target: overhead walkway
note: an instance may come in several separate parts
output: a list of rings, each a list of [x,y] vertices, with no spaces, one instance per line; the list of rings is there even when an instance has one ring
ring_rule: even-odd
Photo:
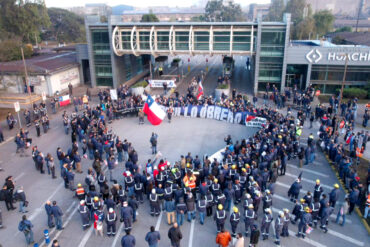
[[[155,56],[163,56],[183,54],[191,55],[191,56],[200,54],[209,55],[254,55],[256,48],[257,23],[247,23],[249,22],[235,23],[231,22],[226,24],[222,23],[177,23],[129,23],[115,26],[112,33],[112,45],[114,52],[117,56],[121,56],[125,54],[133,54],[137,56],[146,54]]]

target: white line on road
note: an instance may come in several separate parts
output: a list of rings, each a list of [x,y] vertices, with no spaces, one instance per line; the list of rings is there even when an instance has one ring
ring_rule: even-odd
[[[9,137],[9,138],[0,144],[0,146],[1,146],[7,143],[13,139],[15,138],[13,137]]]
[[[325,177],[329,177],[328,175],[318,172],[310,170],[312,169],[300,168],[295,165],[289,164],[287,166],[295,169],[299,169],[298,170],[310,173],[320,176]]]
[[[328,232],[330,234],[337,237],[342,239],[359,246],[364,246],[364,242],[359,241],[348,236],[344,235],[340,233],[329,229]]]
[[[277,180],[276,185],[289,189],[290,189],[290,186],[278,181]],[[301,188],[300,192],[305,194],[308,192],[306,190],[302,189]]]
[[[316,182],[315,181],[308,179],[302,177],[301,180],[311,184],[314,184],[315,186]],[[289,173],[285,172],[287,173],[284,174],[290,177],[296,178],[299,176]],[[329,189],[333,189],[333,186],[325,185],[326,184],[321,184],[322,187]]]
[[[193,246],[192,242],[193,244],[193,238],[194,228],[194,224],[195,220],[192,220],[191,225],[190,231],[189,242],[188,247],[192,247]]]
[[[115,247],[120,236],[120,235],[122,232],[124,225],[124,223],[121,223],[120,227],[119,227],[117,232],[114,238],[114,240],[111,246],[111,247]]]
[[[23,171],[21,174],[20,174],[16,177],[13,179],[16,181],[23,177],[25,174]]]
[[[85,246],[91,235],[93,231],[93,227],[90,227],[90,228],[87,233],[86,233],[78,246],[79,247],[85,247]]]
[[[31,221],[41,212],[43,207],[47,200],[48,201],[52,199],[50,198],[53,198],[58,191],[63,187],[64,183],[62,183],[64,182],[60,183],[53,193],[49,196],[45,202],[38,208],[35,211],[29,218],[30,222]]]
[[[156,224],[155,229],[157,232],[159,230],[162,218],[163,212],[162,210],[159,216]]]
[[[66,227],[69,223],[72,218],[72,217],[76,212],[78,208],[79,207],[75,207],[77,202],[73,202],[68,209],[67,209],[65,213],[67,214],[71,211],[74,206],[75,210],[71,213],[65,222],[64,221],[63,227]],[[63,231],[58,231],[58,232],[53,238],[53,239],[57,239],[62,232]],[[55,232],[56,228],[53,228],[49,233],[49,237]],[[39,246],[42,247],[46,244],[45,243],[44,240],[43,243]],[[53,243],[50,243],[50,247],[52,244]]]

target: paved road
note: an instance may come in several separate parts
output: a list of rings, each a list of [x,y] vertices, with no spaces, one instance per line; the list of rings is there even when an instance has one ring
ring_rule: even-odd
[[[51,238],[58,238],[62,246],[77,247],[92,246],[120,246],[120,239],[123,234],[121,224],[117,223],[120,230],[116,238],[100,237],[95,236],[91,229],[83,232],[77,207],[78,203],[72,196],[72,192],[63,188],[62,178],[52,179],[47,175],[42,175],[36,172],[31,158],[20,158],[14,154],[14,142],[10,142],[0,145],[0,161],[6,172],[0,173],[0,180],[11,174],[15,177],[17,186],[23,185],[30,203],[28,216],[34,224],[35,240],[42,244],[42,233],[46,226],[46,215],[42,206],[46,200],[57,200],[62,209],[65,213],[64,218],[65,230],[56,232],[52,231]],[[136,118],[128,118],[111,123],[113,130],[122,138],[126,138],[133,143],[139,154],[139,162],[141,166],[151,155],[149,144],[149,135],[154,131],[159,134],[159,149],[170,162],[177,161],[180,155],[190,151],[194,155],[212,154],[224,146],[223,137],[227,134],[231,134],[234,140],[250,136],[255,130],[239,125],[230,124],[208,119],[195,119],[178,117],[170,124],[165,121],[162,125],[155,127],[148,124],[138,126]],[[330,222],[328,234],[324,234],[319,230],[315,230],[305,241],[292,236],[281,241],[283,246],[368,246],[369,236],[355,214],[347,217],[347,224],[343,227]],[[191,223],[186,222],[181,228],[183,235],[183,246],[214,246],[216,228],[212,219],[207,218],[204,226],[199,224],[198,219]],[[144,236],[151,224],[161,232],[162,240],[159,246],[168,246],[167,232],[169,228],[167,224],[165,214],[155,218],[150,216],[148,202],[145,202],[139,209],[138,221],[134,226],[132,233],[137,238],[137,246],[145,246]],[[316,178],[320,178],[326,192],[328,192],[336,180],[323,155],[319,154],[314,165],[303,168],[303,189],[312,191]],[[55,151],[58,146],[65,150],[70,146],[70,137],[63,134],[60,118],[56,117],[51,123],[52,129],[48,134],[34,139],[34,143],[45,153],[49,152],[55,156]],[[3,219],[6,229],[0,230],[0,244],[11,247],[24,245],[24,236],[17,231],[17,225],[22,215],[15,211],[7,212],[3,203],[0,206],[3,213]],[[279,177],[276,190],[276,194],[273,199],[274,215],[283,208],[293,209],[293,205],[287,198],[286,193],[288,188],[301,171],[297,167],[297,160],[291,160],[289,164],[286,176]],[[115,170],[115,178],[122,182],[123,165],[121,164]],[[261,242],[260,246],[273,246],[272,231],[269,240]],[[83,169],[86,173],[87,168],[91,165],[91,161],[83,160]],[[85,174],[77,175],[76,181],[83,181]],[[297,227],[290,225],[292,235],[297,232]],[[242,223],[238,227],[239,232],[244,232],[244,227]],[[225,226],[230,229],[229,220]],[[30,134],[34,135],[33,127]],[[260,224],[261,215],[257,223]],[[59,176],[59,167],[56,172]],[[340,200],[344,200],[342,195]]]

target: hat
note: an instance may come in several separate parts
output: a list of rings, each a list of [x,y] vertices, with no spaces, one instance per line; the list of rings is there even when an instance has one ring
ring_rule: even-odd
[[[245,164],[245,167],[248,168],[251,166],[249,164]]]
[[[232,169],[236,169],[236,165],[234,165],[236,164],[232,165]]]
[[[289,213],[289,209],[285,208],[282,210],[286,213]]]
[[[339,187],[339,185],[338,184],[334,184],[334,188],[338,189]]]
[[[317,184],[321,182],[320,181],[318,178],[316,181]]]
[[[233,211],[236,213],[238,213],[238,208],[237,207],[233,207]]]
[[[217,177],[216,179],[215,177],[214,182],[217,183],[218,181]]]
[[[252,197],[251,196],[249,193],[246,193],[246,196],[248,199]]]
[[[310,212],[310,208],[309,207],[305,207],[305,212],[308,212],[306,213]]]
[[[302,197],[300,200],[301,203],[304,203],[305,201],[304,197],[303,199]]]
[[[248,208],[251,209],[255,208],[254,207],[253,204],[249,204]]]
[[[283,211],[279,211],[279,216],[282,217],[284,216],[284,212]]]
[[[219,210],[222,210],[223,209],[223,205],[221,204],[219,204],[218,207]]]
[[[246,169],[244,168],[242,168],[242,172],[246,172]]]
[[[113,213],[114,212],[113,208],[109,208],[109,213]]]
[[[99,197],[95,196],[94,199],[94,201],[98,201],[99,199]]]
[[[266,189],[265,192],[265,193],[270,194],[270,190]]]
[[[361,180],[360,179],[360,177],[356,176],[355,179],[357,181]]]
[[[81,183],[80,183],[76,186],[78,187],[82,187]]]
[[[130,176],[131,174],[131,172],[130,171],[126,171],[126,176]]]
[[[151,192],[151,193],[155,194],[156,192],[157,191],[153,188]]]
[[[127,200],[126,202],[125,200],[123,203],[123,206],[127,206],[128,204]]]
[[[271,209],[270,208],[266,208],[265,211],[266,213],[270,213],[271,215]]]
[[[84,205],[85,204],[85,200],[81,200],[80,203],[80,205]]]

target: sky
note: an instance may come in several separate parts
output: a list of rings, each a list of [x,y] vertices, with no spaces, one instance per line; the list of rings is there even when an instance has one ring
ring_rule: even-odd
[[[181,1],[167,0],[137,0],[133,1],[127,0],[45,0],[47,7],[61,7],[63,8],[68,7],[79,6],[83,6],[87,3],[105,3],[111,6],[120,5],[120,4],[129,5],[136,7],[161,6],[180,7],[189,7],[196,4],[201,1],[205,3],[205,0],[185,0]],[[271,2],[269,0],[234,0],[234,2],[239,3],[243,6],[253,3],[257,3],[262,4]]]

